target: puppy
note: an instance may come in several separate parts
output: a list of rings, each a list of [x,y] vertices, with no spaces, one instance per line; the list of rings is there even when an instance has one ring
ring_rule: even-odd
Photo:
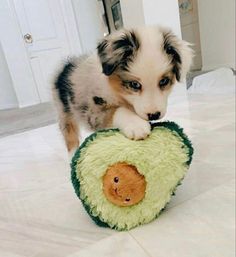
[[[150,126],[149,121],[161,119],[165,115],[167,106],[167,99],[175,83],[184,79],[186,74],[190,67],[192,56],[192,51],[188,43],[178,38],[168,29],[160,27],[145,27],[129,30],[121,30],[104,38],[97,46],[97,52],[90,55],[72,59],[66,63],[61,71],[56,77],[53,89],[53,93],[59,116],[59,125],[65,140],[68,151],[72,151],[79,146],[79,126],[84,123],[92,130],[115,127],[120,129],[128,138],[137,140],[146,138],[150,133]]]

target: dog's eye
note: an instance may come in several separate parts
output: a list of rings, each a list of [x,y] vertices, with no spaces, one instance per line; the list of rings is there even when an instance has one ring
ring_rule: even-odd
[[[139,82],[135,81],[130,81],[129,83],[129,87],[135,91],[140,91],[142,88],[142,86]]]
[[[171,80],[167,77],[164,78],[159,81],[159,84],[160,88],[164,88],[165,86],[169,84],[170,81]]]

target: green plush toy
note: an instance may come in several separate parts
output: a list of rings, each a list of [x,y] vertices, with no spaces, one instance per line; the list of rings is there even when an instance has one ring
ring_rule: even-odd
[[[169,201],[176,188],[181,182],[192,160],[193,149],[191,143],[180,127],[173,122],[161,122],[153,125],[152,132],[149,137],[144,140],[134,141],[127,138],[117,129],[111,129],[99,131],[88,137],[76,152],[72,160],[72,181],[76,194],[81,200],[87,212],[96,223],[101,226],[107,226],[119,230],[128,230],[142,224],[148,223],[157,217]]]

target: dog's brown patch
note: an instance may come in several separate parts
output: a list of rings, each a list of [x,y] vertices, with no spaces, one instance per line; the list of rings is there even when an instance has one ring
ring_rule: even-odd
[[[108,77],[108,81],[112,89],[119,95],[123,94],[124,93],[124,89],[122,87],[122,82],[118,75],[112,75]]]
[[[123,96],[132,93],[131,91],[126,89],[122,84],[122,82],[121,78],[117,75],[111,75],[110,77],[109,75],[108,81],[111,87],[114,91],[115,94],[116,92],[116,96],[118,96],[120,102],[120,106],[121,105],[127,108],[132,109],[131,105],[125,100]]]
[[[103,127],[108,128],[113,127],[113,118],[115,111],[116,113],[117,107],[110,107],[109,111],[107,111],[107,114],[104,119],[103,123]]]
[[[61,127],[62,133],[64,137],[65,141],[68,151],[72,151],[71,150],[76,148],[79,146],[78,133],[78,127],[76,123],[73,118],[69,117],[65,117],[64,119],[64,123]]]
[[[176,83],[176,79],[175,74],[171,71],[167,72],[166,72],[159,78],[158,83],[159,85],[159,81],[164,78],[167,77],[170,79],[170,83],[162,89],[163,91],[166,90],[168,91],[172,86],[172,85]]]

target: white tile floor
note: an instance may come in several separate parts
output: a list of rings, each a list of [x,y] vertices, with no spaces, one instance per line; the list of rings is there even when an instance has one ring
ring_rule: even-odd
[[[235,186],[235,115],[234,96],[217,96],[191,95],[188,103],[180,98],[171,104],[168,118],[174,120],[184,127],[192,140],[195,148],[194,160],[183,184],[177,191],[168,207],[157,220],[147,225],[139,227],[128,232],[119,232],[98,227],[90,220],[74,193],[70,180],[68,161],[62,140],[56,125],[49,126],[0,139],[0,257],[123,257],[234,257],[234,239],[235,213],[234,204],[235,196],[234,192]]]

